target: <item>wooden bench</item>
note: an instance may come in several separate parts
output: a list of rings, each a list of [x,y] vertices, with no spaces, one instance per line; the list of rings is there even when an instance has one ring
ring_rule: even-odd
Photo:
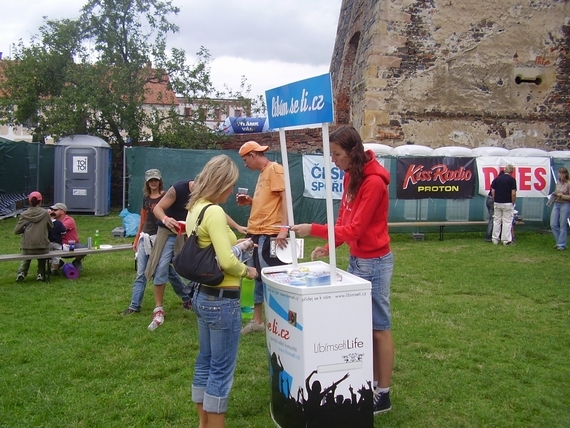
[[[81,255],[95,254],[99,254],[130,250],[132,251],[132,244],[120,244],[114,245],[110,248],[100,249],[90,248],[79,248],[72,251],[66,251],[60,250],[52,251],[42,254],[31,255],[11,254],[0,255],[0,262],[13,261],[18,261],[40,259],[47,259],[55,257],[69,258]]]
[[[411,221],[409,222],[392,222],[388,223],[389,229],[400,227],[415,227],[419,229],[421,227],[439,227],[439,240],[443,242],[444,232],[444,228],[447,226],[476,226],[483,225],[487,226],[488,222],[486,221]]]

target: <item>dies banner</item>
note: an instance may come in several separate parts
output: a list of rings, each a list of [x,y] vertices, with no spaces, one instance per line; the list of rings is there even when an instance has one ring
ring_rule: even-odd
[[[516,168],[512,175],[516,179],[517,185],[517,198],[524,197],[547,197],[551,186],[550,162],[550,158],[544,157],[477,157],[477,168],[479,179],[479,184],[478,193],[484,196],[488,194],[492,181],[496,178],[506,165],[511,164]]]
[[[406,157],[397,159],[397,199],[466,199],[474,197],[476,179],[474,158],[456,157],[424,157],[412,158]]]

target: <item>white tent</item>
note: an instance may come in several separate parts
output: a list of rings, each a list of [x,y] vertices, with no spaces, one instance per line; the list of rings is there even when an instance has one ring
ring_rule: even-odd
[[[472,156],[472,150],[466,147],[450,146],[447,147],[442,147],[434,149],[432,153],[433,156],[449,156],[464,157],[468,157]]]
[[[478,147],[471,150],[473,156],[477,157],[480,156],[506,156],[509,154],[509,150],[505,148],[488,146],[481,146],[483,147]]]
[[[549,157],[549,153],[543,150],[534,148],[518,148],[516,149],[511,149],[509,152],[509,156],[518,157]]]
[[[393,152],[395,156],[431,156],[433,152],[433,149],[429,147],[421,145],[403,145],[394,147]]]
[[[375,143],[364,143],[363,145],[365,150],[373,150],[375,154],[379,156],[388,155],[394,155],[394,148],[391,147],[386,145]]]

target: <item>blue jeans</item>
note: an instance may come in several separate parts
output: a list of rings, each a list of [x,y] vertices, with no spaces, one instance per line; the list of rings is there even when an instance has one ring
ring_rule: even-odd
[[[143,243],[140,241],[137,250],[137,275],[132,287],[132,299],[129,308],[137,312],[141,310],[145,290],[147,281],[145,275],[145,271],[149,258],[149,254],[147,254]],[[179,276],[171,265],[169,265],[168,278],[177,294],[184,300],[188,300],[186,289],[187,286],[183,283]],[[184,290],[180,295],[177,290]]]
[[[170,280],[172,287],[176,294],[185,302],[190,300],[189,289],[174,270],[171,264],[174,254],[174,247],[176,236],[169,236],[167,239],[162,251],[161,256],[155,271],[155,275],[153,281],[154,285],[161,285],[166,283],[167,279]]]
[[[197,316],[199,340],[199,352],[196,360],[192,388],[192,401],[196,403],[202,403],[205,412],[220,414],[227,412],[229,394],[232,386],[237,360],[241,326],[241,303],[239,298],[234,299],[220,298],[196,292],[193,298],[193,308]]]
[[[265,285],[261,279],[261,271],[259,271],[258,276],[255,280],[254,297],[254,304],[260,304],[264,302],[264,295]],[[259,263],[262,269],[270,266],[263,257],[261,249],[262,249],[266,240],[271,238],[267,236],[263,235],[259,237],[258,246],[258,253]],[[253,260],[251,260],[250,266],[253,266]]]
[[[394,258],[391,252],[382,257],[368,259],[360,258],[350,255],[349,260],[348,272],[354,275],[371,282],[372,312],[372,318],[373,330],[391,330],[390,289],[391,278],[393,273]]]
[[[557,247],[566,248],[567,238],[568,223],[568,219],[570,215],[570,203],[565,203],[555,202],[552,209],[550,221],[551,228],[556,242]]]

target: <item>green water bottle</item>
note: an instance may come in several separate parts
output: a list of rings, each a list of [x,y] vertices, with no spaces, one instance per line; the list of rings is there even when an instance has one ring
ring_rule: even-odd
[[[241,303],[242,319],[250,319],[253,317],[254,301],[254,291],[255,283],[253,279],[243,278],[241,286]]]
[[[94,238],[94,247],[95,249],[99,249],[100,247],[100,237],[99,230],[96,230]]]

